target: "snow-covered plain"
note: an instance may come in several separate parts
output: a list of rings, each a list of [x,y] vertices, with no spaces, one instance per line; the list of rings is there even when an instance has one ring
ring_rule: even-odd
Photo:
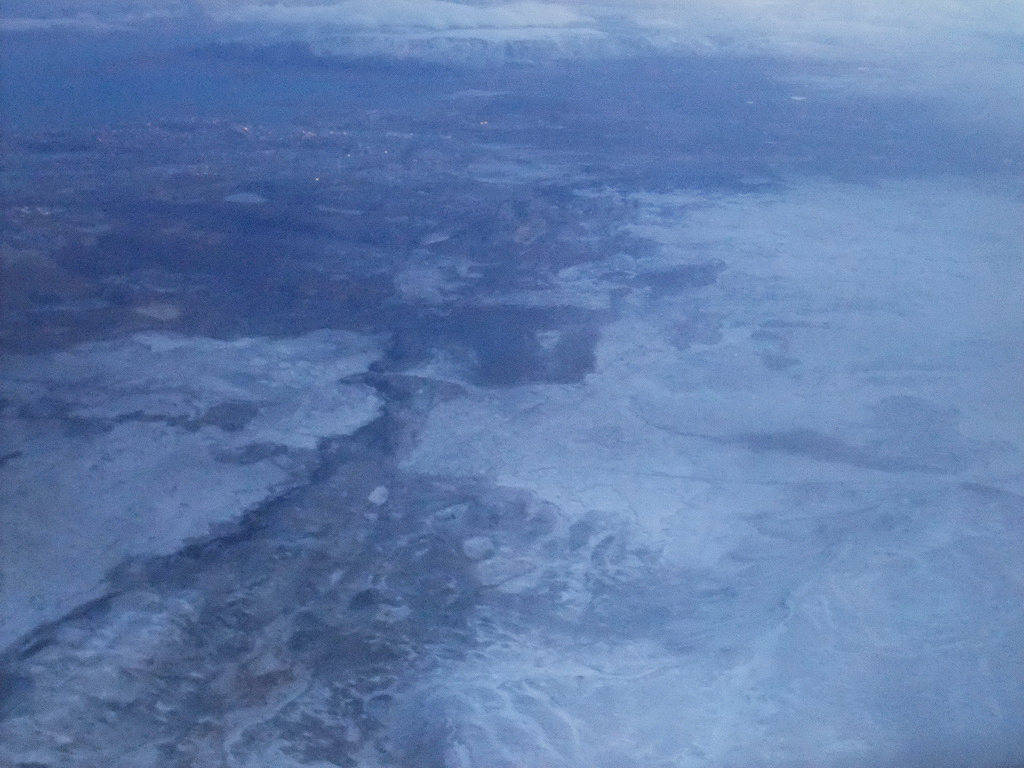
[[[456,688],[477,710],[465,724],[466,765],[513,765],[522,735],[501,738],[499,721],[518,698],[557,698],[579,754],[547,765],[866,765],[986,763],[1020,754],[1019,718],[1024,706],[1021,593],[1023,544],[1020,386],[1024,372],[1020,201],[1003,193],[942,180],[855,186],[803,181],[784,192],[735,198],[688,195],[641,195],[635,228],[665,247],[654,263],[636,260],[636,270],[663,268],[696,252],[729,263],[716,284],[681,297],[637,292],[602,334],[596,369],[581,385],[483,391],[435,409],[407,465],[420,472],[479,475],[531,492],[557,506],[565,526],[616,527],[621,584],[600,630],[616,637],[569,652],[562,630],[470,663],[440,689]],[[532,598],[538,615],[570,621],[576,590],[588,588],[596,541],[558,572],[539,551],[524,573],[498,589],[560,596]],[[496,721],[484,736],[475,719]],[[502,742],[505,758],[494,757],[492,741]]]
[[[367,386],[338,384],[339,379],[363,372],[379,353],[375,340],[330,332],[281,341],[256,338],[228,342],[155,333],[86,345],[64,352],[6,358],[1,393],[6,406],[0,437],[0,453],[7,457],[2,470],[0,537],[3,548],[0,614],[0,644],[6,645],[39,624],[53,621],[80,605],[106,594],[105,574],[129,558],[171,554],[189,541],[207,536],[214,525],[234,522],[245,512],[305,483],[321,462],[320,442],[349,434],[378,416],[379,400]]]

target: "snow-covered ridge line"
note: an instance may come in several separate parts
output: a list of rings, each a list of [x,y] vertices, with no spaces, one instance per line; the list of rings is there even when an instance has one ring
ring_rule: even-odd
[[[548,36],[552,32],[622,34],[651,41],[673,41],[687,47],[710,41],[741,41],[767,52],[873,57],[878,54],[926,53],[935,49],[984,50],[990,46],[1017,45],[1024,30],[1024,5],[994,0],[952,4],[931,0],[914,0],[896,5],[876,0],[839,4],[818,0],[704,0],[682,3],[659,0],[564,0],[558,3],[541,0],[308,0],[277,2],[248,2],[244,0],[145,0],[124,5],[103,0],[22,0],[6,4],[0,30],[19,31],[71,27],[99,31],[176,18],[194,27],[245,25],[268,35],[285,28],[308,37],[332,36],[341,32],[374,34],[485,31],[520,39]]]

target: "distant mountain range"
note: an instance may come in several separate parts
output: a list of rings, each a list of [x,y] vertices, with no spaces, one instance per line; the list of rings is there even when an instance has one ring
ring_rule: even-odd
[[[326,65],[336,61],[388,60],[475,65],[501,64],[583,59],[640,57],[668,53],[689,53],[737,49],[726,40],[709,41],[703,47],[674,40],[643,35],[612,34],[594,30],[556,30],[545,36],[515,34],[530,30],[469,30],[443,34],[391,33],[325,34],[311,39],[255,39],[247,35],[239,35],[232,40],[204,45],[200,52],[211,57],[271,64]]]

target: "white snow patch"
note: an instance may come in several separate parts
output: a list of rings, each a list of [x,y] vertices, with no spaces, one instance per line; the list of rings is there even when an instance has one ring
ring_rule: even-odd
[[[323,438],[349,434],[378,416],[379,399],[370,388],[338,381],[366,369],[379,355],[379,341],[349,333],[320,332],[282,341],[255,338],[227,341],[158,334],[84,345],[67,351],[7,358],[0,393],[10,403],[0,417],[0,489],[0,647],[37,624],[54,618],[100,593],[105,572],[128,557],[171,553],[187,539],[206,535],[214,523],[232,520],[262,501],[304,481],[318,461],[316,449]]]

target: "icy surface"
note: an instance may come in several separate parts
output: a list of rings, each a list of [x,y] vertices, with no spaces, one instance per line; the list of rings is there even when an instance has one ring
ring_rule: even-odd
[[[550,376],[572,333],[513,290],[461,325],[450,324],[401,371],[387,371],[376,337],[326,331],[288,339],[245,338],[230,342],[155,333],[8,360],[4,386],[6,601],[8,641],[95,596],[61,621],[36,627],[8,650],[0,755],[13,764],[74,765],[360,766],[682,768],[728,765],[1009,765],[1021,754],[1024,512],[1019,410],[1021,231],[1016,202],[995,191],[948,181],[847,185],[818,181],[741,197],[635,193],[623,228],[648,245],[563,270],[551,280],[562,294],[611,308],[571,381]],[[547,383],[508,381],[499,364],[510,338],[535,357],[529,372]],[[401,297],[451,301],[457,287],[403,271]],[[322,441],[351,434],[383,412],[375,428],[326,459]],[[202,538],[216,522],[240,521],[224,535]]]
[[[172,553],[190,539],[207,535],[214,524],[227,521],[303,482],[320,463],[319,444],[325,439],[349,434],[378,416],[379,398],[366,386],[339,383],[341,379],[364,371],[379,353],[373,340],[331,331],[283,341],[252,338],[229,342],[154,334],[141,335],[118,342],[94,343],[63,352],[6,359],[1,390],[6,407],[0,420],[0,453],[8,457],[0,469],[0,505],[3,509],[0,645],[6,645],[36,624],[55,619],[77,605],[102,594],[104,574],[127,557]]]
[[[614,602],[586,623],[600,635],[624,633],[600,663],[608,676],[579,682],[524,647],[517,662],[474,664],[465,681],[438,683],[467,724],[450,765],[514,765],[524,733],[502,735],[502,722],[534,734],[544,721],[533,703],[561,696],[557,712],[572,711],[570,733],[594,729],[588,737],[535,736],[539,755],[552,751],[551,765],[786,764],[794,760],[834,766],[899,760],[931,748],[952,762],[1010,754],[1021,746],[1014,721],[1024,709],[1024,652],[1013,636],[1024,629],[1019,607],[1001,602],[1021,589],[1022,515],[1020,372],[1021,221],[1014,201],[939,184],[905,184],[869,189],[815,184],[777,195],[716,202],[669,196],[643,199],[636,227],[682,257],[697,246],[729,264],[717,284],[681,298],[635,293],[619,319],[603,329],[596,370],[579,387],[483,391],[435,409],[406,466],[422,472],[487,476],[556,504],[567,526],[582,526],[618,554]],[[498,557],[481,564],[507,575],[482,579],[500,590],[550,594],[535,575],[551,563]],[[569,604],[537,599],[537,610],[565,613]],[[598,552],[584,547],[574,568],[589,568]],[[622,527],[614,544],[601,528],[611,519]],[[598,665],[589,651],[571,652],[576,664]],[[563,577],[585,589],[589,579],[570,568]]]

